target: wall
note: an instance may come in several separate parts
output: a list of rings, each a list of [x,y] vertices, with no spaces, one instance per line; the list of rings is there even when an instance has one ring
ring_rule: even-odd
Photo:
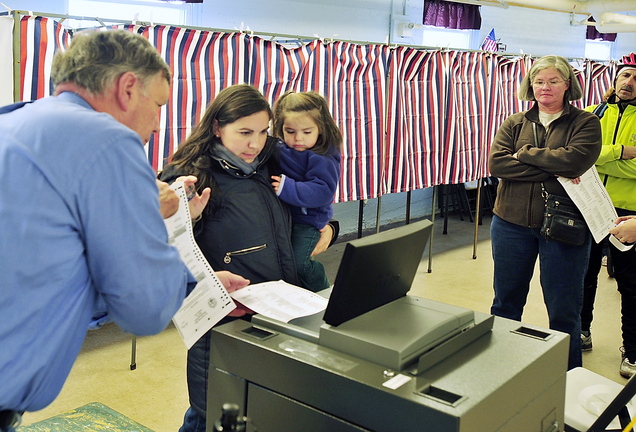
[[[524,53],[539,56],[554,54],[570,58],[584,58],[586,26],[578,25],[570,25],[570,14],[561,12],[540,11],[535,9],[515,7],[503,8],[483,6],[481,10],[482,18],[481,41],[485,38],[491,28],[495,28],[496,36],[503,43],[507,45],[507,51],[513,53]],[[636,50],[636,32],[632,33],[619,33],[616,39],[613,58],[618,59],[623,55]],[[585,15],[575,15],[575,21],[585,20]]]
[[[13,10],[21,10],[43,12],[59,14],[67,14],[67,0],[9,0],[1,2]],[[3,6],[1,11],[4,11]]]
[[[232,9],[226,8],[220,11],[214,2],[204,3],[198,10],[196,19],[201,25],[224,28],[241,28],[242,24],[253,30],[271,33],[277,32],[301,35],[380,43],[387,42],[419,45],[421,40],[421,33],[414,29],[412,39],[400,38],[396,31],[398,22],[412,22],[417,24],[422,22],[423,0],[324,0],[274,0],[266,2],[255,0],[234,0]],[[585,26],[570,25],[570,14],[517,7],[505,8],[481,6],[482,26],[473,48],[477,49],[490,30],[494,28],[498,39],[507,46],[507,51],[511,53],[523,53],[537,56],[556,54],[571,58],[583,58],[585,50]],[[636,43],[636,33],[620,33],[616,41],[615,58],[631,51]],[[584,15],[574,15],[577,21],[584,20]]]
[[[249,28],[257,32],[276,33],[377,43],[387,42],[420,45],[421,33],[414,29],[412,39],[397,36],[397,23],[402,22],[422,23],[423,0],[236,0],[230,2],[221,2],[217,0],[206,0],[203,4],[192,5],[187,25],[227,29]],[[507,52],[529,54],[535,56],[555,54],[571,58],[584,57],[585,37],[585,26],[570,26],[570,14],[517,7],[502,8],[489,6],[481,6],[482,26],[472,48],[477,49],[490,30],[494,27],[497,38],[507,45]],[[63,14],[67,13],[67,0],[5,0],[4,2],[9,8]],[[636,33],[619,33],[615,46],[615,59],[636,49]],[[577,21],[584,19],[584,15],[574,15]]]
[[[327,38],[375,42],[384,42],[388,35],[391,12],[391,0],[304,0],[300,1],[288,0],[263,1],[245,0],[233,0],[232,7],[219,10],[216,2],[204,3],[201,8],[201,22],[214,27],[223,28],[240,28],[242,22],[253,30],[271,33],[280,33]]]
[[[485,37],[490,29],[495,28],[496,37],[507,46],[505,51],[513,53],[524,53],[539,56],[550,54],[559,55],[570,58],[575,57],[584,57],[586,26],[569,26],[569,14],[557,12],[543,11],[538,11],[534,9],[514,7],[506,9],[495,7],[482,7],[482,31]]]

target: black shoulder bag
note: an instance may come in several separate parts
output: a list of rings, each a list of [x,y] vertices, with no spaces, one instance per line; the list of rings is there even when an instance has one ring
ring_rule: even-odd
[[[551,194],[546,191],[542,181],[542,195],[545,201],[545,206],[543,224],[540,232],[542,236],[548,240],[553,240],[561,242],[568,245],[579,246],[583,245],[586,239],[588,228],[583,216],[574,203],[569,197]],[[538,141],[536,131],[536,124],[533,123],[533,129],[535,144],[538,148]]]
[[[575,246],[579,246],[583,245],[586,239],[588,228],[586,223],[577,207],[570,198],[547,193],[542,182],[542,192],[545,202],[544,218],[542,227],[540,232],[543,237],[549,240],[555,240],[567,244]]]

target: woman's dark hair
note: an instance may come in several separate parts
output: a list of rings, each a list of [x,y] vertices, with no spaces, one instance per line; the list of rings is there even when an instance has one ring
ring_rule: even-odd
[[[286,115],[293,113],[305,113],[311,117],[318,127],[319,131],[319,136],[315,146],[310,149],[318,154],[324,155],[340,149],[342,146],[342,135],[329,110],[327,102],[322,96],[314,92],[303,92],[299,93],[289,92],[285,92],[278,100],[275,105],[273,129],[273,135],[278,138],[284,141],[284,124]]]
[[[179,172],[197,176],[198,180],[196,186],[199,192],[206,187],[211,187],[214,195],[215,189],[215,183],[213,178],[209,173],[212,162],[210,151],[214,143],[221,143],[214,133],[215,125],[222,127],[245,117],[261,112],[267,112],[271,120],[272,112],[268,102],[258,89],[246,84],[240,84],[228,87],[220,91],[214,100],[207,108],[201,120],[192,133],[179,147],[172,157],[169,165],[174,165]]]

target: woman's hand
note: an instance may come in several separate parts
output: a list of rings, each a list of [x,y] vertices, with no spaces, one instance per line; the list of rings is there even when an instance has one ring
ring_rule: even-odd
[[[333,227],[328,223],[324,228],[320,230],[321,234],[320,238],[317,243],[313,251],[312,252],[311,256],[315,256],[327,250],[332,239],[333,235]]]
[[[615,222],[617,225],[613,228],[609,230],[609,233],[613,235],[620,241],[623,243],[636,243],[636,216],[623,216],[618,218]]]
[[[281,181],[281,177],[279,176],[271,176],[272,181],[271,183],[277,195],[280,185]]]
[[[568,180],[571,180],[573,184],[580,184],[581,182],[581,178],[580,176],[575,178],[571,178]],[[557,178],[561,177],[562,176],[556,175],[554,176]]]
[[[229,313],[228,316],[235,317],[242,317],[246,315],[253,315],[255,312],[249,308],[245,306],[239,302],[235,300],[233,300],[236,306],[236,308]]]
[[[249,285],[250,281],[246,279],[239,275],[237,275],[228,271],[219,271],[214,272],[228,292],[232,292],[245,287]]]
[[[228,292],[232,292],[245,287],[251,282],[241,276],[234,274],[228,271],[219,271],[215,273]],[[247,314],[254,314],[254,311],[253,311],[240,303],[236,301],[234,301],[237,307],[227,315],[234,317],[239,317],[243,316]]]
[[[208,203],[211,193],[211,188],[206,188],[199,194],[195,192],[191,199],[188,200],[191,220],[197,220],[200,216]],[[182,176],[178,177],[175,181],[184,181],[184,187],[188,190],[190,189],[195,190],[195,184],[198,180],[196,176],[189,175],[191,176]]]

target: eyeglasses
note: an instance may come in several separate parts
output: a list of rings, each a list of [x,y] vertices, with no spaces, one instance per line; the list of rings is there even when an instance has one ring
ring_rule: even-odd
[[[558,80],[554,79],[554,80],[545,81],[541,80],[537,80],[532,83],[532,85],[538,87],[542,87],[547,84],[550,87],[554,87],[566,81],[562,80]]]

